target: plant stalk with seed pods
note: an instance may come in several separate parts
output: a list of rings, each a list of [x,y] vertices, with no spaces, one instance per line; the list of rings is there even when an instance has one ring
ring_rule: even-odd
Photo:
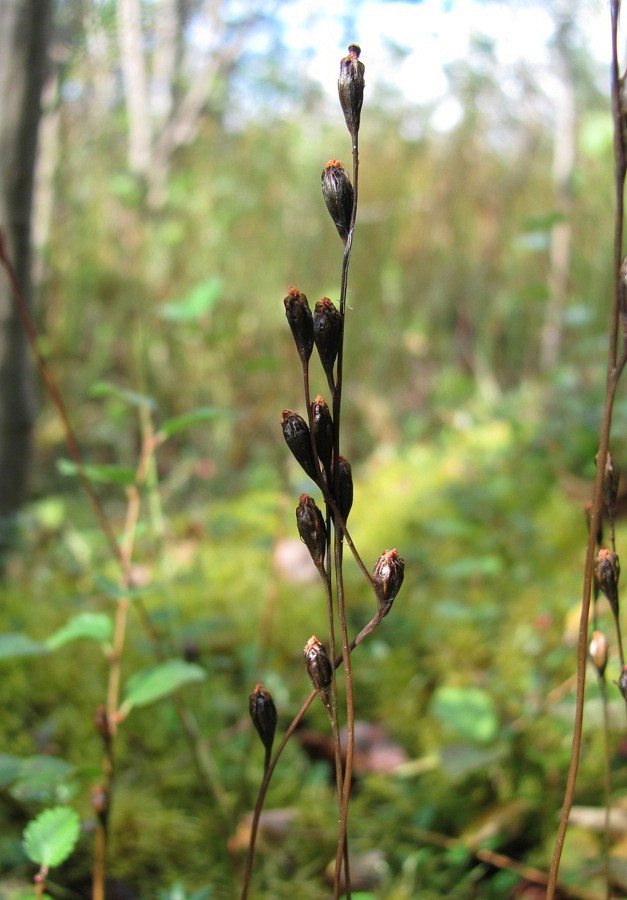
[[[627,259],[624,254],[624,196],[627,171],[627,142],[624,125],[624,94],[625,72],[621,72],[619,61],[619,38],[620,0],[610,0],[611,74],[612,111],[614,138],[614,232],[611,294],[605,387],[605,394],[598,435],[597,467],[591,506],[583,578],[577,649],[577,673],[575,711],[570,759],[564,795],[547,884],[546,899],[555,899],[561,857],[575,792],[583,734],[584,695],[589,647],[588,630],[591,601],[596,600],[595,583],[606,593],[614,617],[618,639],[621,670],[617,683],[619,691],[627,703],[627,682],[618,615],[618,559],[615,554],[613,521],[618,475],[610,454],[611,426],[617,388],[627,363],[627,320],[626,285]],[[602,556],[603,550],[597,551],[605,504],[610,522],[612,548]]]
[[[318,572],[324,591],[329,629],[327,647],[314,635],[307,641],[304,651],[306,668],[314,688],[288,728],[272,758],[267,760],[255,807],[242,893],[243,900],[248,896],[258,823],[269,782],[284,746],[313,699],[319,695],[328,714],[333,735],[339,813],[333,891],[334,898],[351,895],[347,827],[354,753],[354,720],[351,651],[380,624],[390,610],[404,579],[404,563],[395,549],[381,554],[371,575],[355,548],[346,525],[353,502],[353,476],[350,464],[340,451],[344,340],[346,332],[346,302],[349,265],[357,211],[359,155],[358,140],[364,89],[364,66],[359,59],[360,47],[351,43],[348,54],[341,62],[337,92],[351,140],[352,176],[336,158],[326,164],[322,173],[322,197],[343,244],[338,305],[325,296],[316,303],[312,315],[306,296],[298,288],[290,286],[284,301],[285,312],[302,369],[303,405],[308,420],[294,410],[284,409],[281,421],[284,438],[295,459],[320,491],[324,514],[310,495],[301,493],[296,511],[297,530]],[[343,566],[344,544],[349,547],[376,600],[376,612],[355,638],[349,639]],[[309,364],[315,345],[330,393],[329,405],[320,394],[311,397]],[[258,686],[251,696],[251,716],[267,751],[265,717],[262,689]],[[346,724],[346,755],[343,763],[339,737],[339,720],[335,671],[342,667],[345,703],[342,713]],[[342,652],[336,653],[336,628]]]

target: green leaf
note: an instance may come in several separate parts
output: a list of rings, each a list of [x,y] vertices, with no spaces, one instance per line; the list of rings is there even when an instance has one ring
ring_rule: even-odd
[[[196,322],[209,312],[218,300],[222,291],[223,283],[222,279],[218,277],[212,277],[195,286],[177,302],[165,304],[161,308],[161,317],[168,321],[186,322],[191,323]]]
[[[460,780],[472,773],[481,770],[485,772],[502,758],[506,750],[502,743],[496,742],[488,746],[476,743],[466,742],[442,746],[439,751],[440,763],[442,769],[450,780]]]
[[[0,635],[0,660],[26,656],[37,655],[47,652],[45,645],[34,640],[22,633],[6,633]]]
[[[90,390],[91,395],[95,397],[109,397],[114,396],[133,406],[154,410],[158,407],[155,399],[148,395],[139,392],[124,388],[107,381],[99,381],[94,384]]]
[[[114,484],[125,486],[131,485],[135,479],[135,473],[132,468],[110,464],[84,464],[82,468],[85,474],[91,481],[96,482]],[[71,476],[77,476],[79,472],[79,467],[74,461],[62,458],[57,461],[57,469],[62,475]]]
[[[12,783],[18,777],[24,758],[8,754],[0,754],[0,788],[4,787]]]
[[[23,836],[23,844],[25,852],[33,862],[47,869],[59,865],[70,855],[76,844],[80,833],[80,819],[75,810],[69,807],[60,806],[44,810],[26,826]]]
[[[214,407],[200,407],[180,415],[167,420],[160,426],[159,431],[167,437],[169,437],[176,432],[197,424],[221,418],[229,418],[233,415],[230,411]]]
[[[65,760],[55,757],[40,755],[35,755],[22,759],[19,771],[13,782],[10,792],[13,797],[23,802],[32,801],[48,803],[59,799],[59,793],[74,771],[74,767]]]
[[[472,687],[442,686],[434,692],[430,708],[431,714],[446,727],[461,737],[483,744],[495,738],[498,730],[498,720],[492,699],[488,693],[480,688]]]
[[[124,702],[124,706],[128,711],[133,707],[147,705],[170,694],[187,683],[202,680],[206,677],[206,672],[201,666],[178,659],[172,659],[160,664],[143,669],[134,674],[127,683]]]
[[[110,619],[105,613],[96,613],[84,612],[73,617],[64,625],[52,634],[46,641],[46,646],[53,651],[72,641],[85,638],[92,639],[100,643],[105,643],[110,639],[112,632],[112,624]]]
[[[135,588],[122,588],[113,581],[105,576],[97,575],[94,579],[94,585],[96,589],[106,596],[116,601],[124,598],[133,599],[145,594],[154,589],[154,584],[148,584]]]

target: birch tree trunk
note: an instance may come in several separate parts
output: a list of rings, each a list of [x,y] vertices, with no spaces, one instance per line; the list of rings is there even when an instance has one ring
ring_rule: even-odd
[[[572,51],[570,46],[573,24],[572,18],[565,18],[558,28],[554,44],[554,66],[558,79],[554,96],[555,102],[553,172],[556,211],[563,216],[551,227],[548,283],[549,293],[541,335],[540,354],[540,369],[545,372],[551,370],[559,361],[563,332],[563,316],[568,294],[572,236],[571,214],[572,210],[572,180],[575,163],[576,135],[576,109]]]
[[[26,301],[30,303],[31,281],[31,214],[41,93],[47,66],[46,52],[50,27],[51,0],[1,0],[0,10],[0,225],[4,232],[7,249],[14,266],[18,282]],[[5,525],[24,499],[31,455],[31,436],[34,414],[33,376],[27,347],[12,301],[5,275],[0,278],[0,524]],[[5,543],[6,530],[0,531],[0,546]]]

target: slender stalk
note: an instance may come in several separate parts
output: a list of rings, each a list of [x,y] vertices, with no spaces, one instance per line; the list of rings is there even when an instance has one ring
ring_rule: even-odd
[[[596,529],[601,516],[601,501],[603,470],[599,465],[596,475],[588,541],[586,551],[577,650],[576,698],[570,759],[564,796],[551,864],[547,889],[547,900],[554,900],[561,855],[574,795],[582,739],[584,698],[587,661],[587,646],[588,624],[596,542]],[[616,382],[612,379],[609,383],[604,405],[599,444],[599,459],[605,459],[608,451],[610,425]]]
[[[475,858],[497,868],[513,872],[530,883],[545,886],[549,882],[547,873],[534,867],[522,864],[511,858],[501,853],[495,852],[487,848],[479,847],[470,851]],[[422,828],[412,828],[409,834],[413,839],[440,846],[446,849],[462,848],[468,852],[469,847],[463,840]],[[559,885],[560,896],[574,900],[601,900],[598,894],[594,891],[569,885]]]
[[[347,851],[347,824],[354,756],[354,708],[352,674],[344,597],[343,573],[342,530],[335,521],[335,543],[334,556],[338,617],[340,629],[346,693],[346,756],[336,857],[334,884],[334,898],[339,897],[342,860]],[[340,314],[342,325],[336,368],[336,379],[333,401],[335,480],[335,496],[339,498],[339,464],[341,405],[343,382],[343,358],[349,266],[356,219],[358,198],[358,135],[354,133],[352,147],[352,178],[354,197],[348,234],[342,261],[340,293]],[[350,898],[350,884],[347,871],[345,875],[346,893]]]
[[[127,589],[132,587],[131,559],[140,498],[138,486],[150,480],[155,451],[160,439],[142,420],[144,437],[134,485],[130,493],[123,542],[118,541],[110,521],[85,467],[81,451],[63,397],[40,349],[37,332],[33,318],[20,289],[11,260],[8,255],[3,232],[0,227],[0,264],[5,271],[11,287],[11,295],[38,371],[62,424],[65,442],[70,456],[75,465],[80,483],[88,498],[97,522],[112,555],[120,567],[121,586]],[[172,698],[203,784],[209,794],[217,800],[220,811],[227,821],[228,800],[219,780],[216,766],[206,745],[202,744],[195,719],[179,695]],[[128,600],[118,602],[114,627],[114,643],[107,688],[107,708],[108,728],[116,729],[115,714],[118,708],[115,700],[119,695],[120,671],[120,658],[127,624]],[[94,875],[93,894],[95,900],[100,900],[104,895],[104,869],[106,853],[106,826],[98,819],[96,827],[96,841],[93,870]],[[143,626],[150,639],[156,659],[164,659],[159,637],[142,602],[136,599],[134,605],[138,612]],[[103,764],[104,794],[109,802],[113,776],[113,748],[108,746]],[[160,510],[153,501],[154,519],[158,526]]]
[[[614,128],[615,184],[615,205],[613,282],[609,330],[606,390],[599,431],[597,460],[606,461],[608,452],[613,408],[617,385],[627,360],[625,341],[618,359],[618,346],[620,283],[623,237],[625,162],[625,152],[622,123],[620,92],[621,87],[618,58],[618,25],[621,0],[610,0],[612,53],[611,74],[612,111]],[[598,464],[596,472],[584,569],[577,653],[576,703],[570,760],[564,796],[547,885],[547,900],[554,900],[562,850],[573,801],[581,748],[587,653],[587,636],[597,533],[601,522],[604,465]]]
[[[242,887],[241,900],[247,900],[252,872],[259,822],[267,791],[273,774],[280,757],[289,740],[309,707],[317,695],[317,691],[313,689],[304,701],[285,732],[268,765],[264,767],[264,771],[256,799],[251,826],[251,831]],[[381,624],[382,617],[378,611],[373,617],[349,643],[349,652],[353,651],[357,646]],[[343,655],[338,655],[333,662],[334,669],[338,668],[343,662]]]
[[[92,891],[91,900],[104,900],[105,866],[105,853],[106,841],[104,824],[98,817],[96,821],[95,842],[93,855],[92,872]]]
[[[604,771],[603,783],[604,787],[604,797],[605,815],[603,841],[604,873],[606,888],[606,900],[610,900],[611,896],[610,869],[610,807],[611,785],[609,735],[609,711],[606,680],[601,674],[598,679],[602,702],[604,745],[603,749]]]

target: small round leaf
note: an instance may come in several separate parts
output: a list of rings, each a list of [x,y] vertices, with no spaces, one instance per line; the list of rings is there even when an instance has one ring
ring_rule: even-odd
[[[76,811],[69,807],[59,806],[44,810],[26,826],[23,836],[23,844],[25,852],[33,862],[47,869],[60,865],[70,855],[76,844],[80,833],[80,820]]]

